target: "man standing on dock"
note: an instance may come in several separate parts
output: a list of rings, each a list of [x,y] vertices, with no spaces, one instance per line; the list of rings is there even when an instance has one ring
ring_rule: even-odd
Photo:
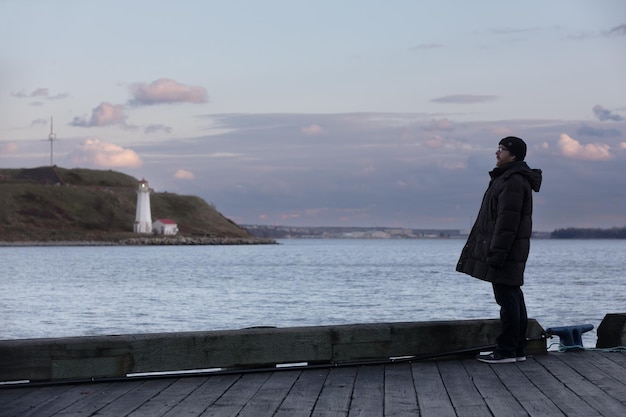
[[[517,137],[510,136],[502,139],[496,152],[496,166],[489,174],[491,179],[484,195],[479,212],[455,270],[492,283],[495,299],[500,308],[501,331],[496,340],[497,348],[491,353],[478,355],[477,360],[488,363],[507,363],[525,360],[526,335],[528,318],[522,289],[525,266],[529,255],[533,208],[532,191],[539,192],[542,180],[542,172],[538,169],[531,169],[524,160],[527,150],[526,142]]]

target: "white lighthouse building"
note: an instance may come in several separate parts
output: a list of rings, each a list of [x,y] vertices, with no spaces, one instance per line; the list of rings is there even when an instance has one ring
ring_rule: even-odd
[[[150,202],[150,194],[149,183],[144,178],[138,183],[137,196],[136,218],[134,225],[134,233],[145,233],[147,234],[152,233],[152,224]]]

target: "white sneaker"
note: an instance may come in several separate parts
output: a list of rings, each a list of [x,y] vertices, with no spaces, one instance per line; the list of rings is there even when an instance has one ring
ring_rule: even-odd
[[[514,363],[518,360],[513,356],[505,356],[498,352],[492,352],[488,354],[480,354],[476,356],[477,360],[482,362],[491,364],[504,363]]]

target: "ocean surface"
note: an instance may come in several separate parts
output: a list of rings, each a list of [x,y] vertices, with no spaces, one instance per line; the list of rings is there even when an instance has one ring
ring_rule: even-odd
[[[280,240],[278,245],[200,246],[0,247],[0,339],[10,339],[138,333],[218,330],[263,326],[283,327],[359,323],[499,318],[499,309],[494,300],[490,284],[456,272],[455,267],[464,240],[294,240]],[[626,240],[536,240],[532,244],[524,288],[529,316],[536,319],[544,327],[591,323],[596,327],[582,337],[585,347],[595,347],[597,327],[606,313],[626,312]]]

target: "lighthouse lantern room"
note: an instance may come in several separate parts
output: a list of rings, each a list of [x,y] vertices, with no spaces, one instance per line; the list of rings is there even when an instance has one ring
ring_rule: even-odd
[[[150,190],[148,181],[142,178],[142,180],[138,182],[137,197],[136,217],[134,225],[134,233],[143,233],[147,234],[152,233],[152,226],[150,202]]]

